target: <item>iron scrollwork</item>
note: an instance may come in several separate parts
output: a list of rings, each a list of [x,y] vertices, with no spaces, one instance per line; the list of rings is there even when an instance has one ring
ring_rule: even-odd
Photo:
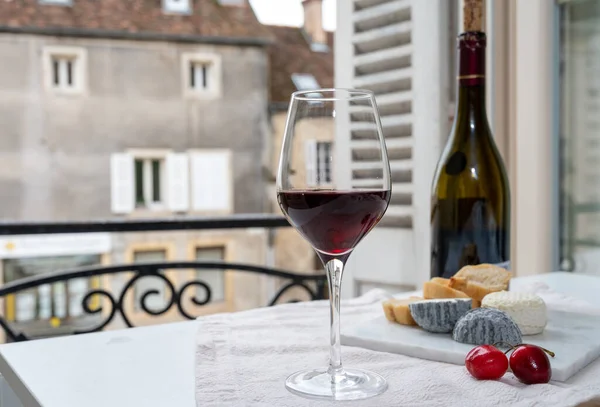
[[[0,298],[44,285],[79,278],[86,278],[123,273],[134,273],[120,290],[114,293],[102,288],[96,288],[87,292],[81,300],[82,309],[85,314],[101,317],[93,326],[82,329],[74,330],[72,334],[81,334],[101,331],[119,315],[128,327],[134,327],[131,316],[126,313],[130,308],[126,302],[136,282],[143,278],[155,278],[160,280],[166,290],[161,307],[153,308],[149,306],[149,299],[162,294],[159,290],[153,288],[147,289],[134,299],[141,311],[151,316],[163,315],[174,307],[180,315],[187,319],[197,318],[185,309],[184,302],[185,294],[193,287],[202,289],[203,298],[197,298],[197,293],[191,294],[190,303],[199,306],[207,305],[213,297],[212,290],[206,282],[199,280],[190,281],[177,288],[168,277],[163,274],[161,270],[205,269],[225,271],[232,270],[267,275],[287,281],[275,294],[267,306],[276,305],[283,295],[293,288],[298,287],[307,293],[311,300],[324,299],[326,277],[322,275],[304,275],[253,265],[218,262],[171,262],[167,263],[150,263],[103,267],[91,267],[31,277],[7,284],[0,288]],[[23,341],[31,339],[23,333],[15,331],[2,315],[0,318],[0,324],[9,339],[13,341]],[[94,298],[102,300],[96,307],[91,306]]]

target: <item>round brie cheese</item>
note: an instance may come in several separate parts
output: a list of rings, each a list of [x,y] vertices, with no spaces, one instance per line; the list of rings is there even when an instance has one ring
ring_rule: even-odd
[[[541,333],[545,328],[547,321],[547,316],[546,305],[542,298],[534,294],[502,291],[488,294],[482,300],[481,307],[498,309],[504,311],[513,319],[520,329],[523,335],[533,335]]]

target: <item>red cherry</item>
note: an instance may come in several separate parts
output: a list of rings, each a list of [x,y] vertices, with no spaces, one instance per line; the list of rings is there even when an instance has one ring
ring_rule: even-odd
[[[547,383],[551,380],[552,373],[550,361],[546,353],[544,349],[535,345],[525,344],[516,347],[512,353],[509,360],[510,366],[515,376],[522,382],[526,384],[532,384]],[[552,357],[555,354],[550,353]]]
[[[508,360],[505,354],[497,348],[491,345],[481,345],[472,349],[467,355],[465,359],[465,365],[470,374],[475,378],[479,380],[496,380],[503,376],[507,370],[509,365]]]

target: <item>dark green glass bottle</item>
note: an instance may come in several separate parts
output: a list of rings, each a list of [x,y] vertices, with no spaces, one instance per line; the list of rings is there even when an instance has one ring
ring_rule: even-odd
[[[431,223],[432,227],[431,276],[450,278],[463,266],[485,263],[500,263],[509,261],[510,241],[510,192],[505,168],[489,127],[485,104],[485,57],[486,37],[483,32],[466,32],[458,36],[459,67],[457,108],[451,133],[438,163],[433,182]]]

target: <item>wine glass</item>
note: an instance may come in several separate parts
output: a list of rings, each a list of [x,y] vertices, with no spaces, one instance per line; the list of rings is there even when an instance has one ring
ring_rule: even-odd
[[[379,116],[374,96],[371,91],[343,89],[320,89],[293,93],[289,107],[277,178],[277,194],[280,207],[291,224],[312,246],[324,264],[328,279],[330,304],[330,360],[328,368],[306,369],[293,374],[286,379],[286,388],[293,393],[310,398],[334,400],[354,400],[368,398],[382,393],[388,388],[385,379],[378,374],[362,369],[342,367],[340,336],[340,291],[344,266],[352,251],[365,235],[370,232],[383,216],[388,206],[391,193],[390,169]],[[350,145],[355,146],[351,158]]]

